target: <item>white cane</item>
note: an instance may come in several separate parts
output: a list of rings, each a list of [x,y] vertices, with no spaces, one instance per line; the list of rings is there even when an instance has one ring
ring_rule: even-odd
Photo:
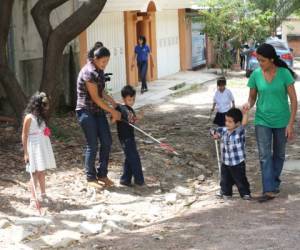
[[[217,139],[215,139],[215,143],[217,158],[218,163],[219,175],[219,181],[221,178],[221,166],[219,152],[219,147]]]
[[[180,154],[176,152],[175,149],[174,149],[169,145],[165,143],[160,142],[160,141],[144,131],[138,127],[129,122],[121,120],[124,122],[125,122],[135,129],[151,139],[156,142],[163,148],[167,150],[172,152],[173,154],[178,155]]]

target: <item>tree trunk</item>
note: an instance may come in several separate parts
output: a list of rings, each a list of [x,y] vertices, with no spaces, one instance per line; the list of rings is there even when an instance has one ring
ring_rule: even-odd
[[[25,95],[18,82],[14,74],[10,69],[8,65],[7,44],[8,36],[11,22],[13,3],[15,2],[12,0],[1,0],[0,5],[0,80],[5,91],[7,95],[7,98],[15,113],[19,124],[22,119],[24,109],[26,105],[27,100]]]
[[[51,96],[52,107],[53,109],[57,105],[60,93],[59,92],[59,87],[62,81],[63,51],[66,45],[75,38],[82,32],[98,17],[105,5],[107,0],[89,0],[83,3],[79,9],[77,10],[69,17],[60,24],[53,30],[50,21],[50,15],[51,11],[69,0],[39,0],[33,8],[31,12],[39,33],[42,39],[43,47],[43,72],[40,90],[45,92]]]

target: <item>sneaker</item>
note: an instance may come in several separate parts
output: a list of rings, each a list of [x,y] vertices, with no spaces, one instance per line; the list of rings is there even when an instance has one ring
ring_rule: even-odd
[[[233,197],[230,195],[224,195],[222,191],[223,190],[220,190],[215,193],[216,197],[222,199],[227,199],[225,200],[230,199]]]
[[[88,186],[92,188],[103,189],[103,185],[102,185],[96,180],[88,180],[87,183]]]
[[[216,197],[221,198],[223,197],[223,194],[221,190],[220,190],[216,192],[215,195]]]
[[[249,200],[247,201],[252,200],[252,198],[250,194],[249,195],[245,195],[241,198],[244,200]]]
[[[110,187],[114,186],[114,182],[107,177],[98,177],[98,181],[104,183],[104,184],[106,187]]]
[[[51,202],[51,200],[44,192],[42,195],[41,193],[40,199],[42,206],[49,206]]]

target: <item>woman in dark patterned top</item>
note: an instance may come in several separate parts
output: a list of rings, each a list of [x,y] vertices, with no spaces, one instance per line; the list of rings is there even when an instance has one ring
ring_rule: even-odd
[[[112,142],[110,130],[106,116],[106,112],[110,113],[113,120],[120,120],[121,114],[115,110],[116,104],[113,98],[105,93],[105,82],[104,71],[110,59],[110,53],[108,49],[104,47],[101,47],[94,50],[93,59],[89,58],[88,62],[81,70],[78,76],[77,83],[77,102],[76,111],[78,120],[84,132],[86,138],[87,144],[85,155],[85,168],[88,184],[93,187],[100,188],[104,185],[109,186],[113,185],[113,182],[107,177],[109,157]],[[99,165],[95,169],[95,164],[98,147],[98,139],[101,143],[99,158]]]

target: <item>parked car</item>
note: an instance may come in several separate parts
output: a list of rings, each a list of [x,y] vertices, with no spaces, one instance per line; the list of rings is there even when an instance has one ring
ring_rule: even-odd
[[[278,56],[280,56],[281,59],[286,62],[288,66],[292,68],[293,66],[293,59],[292,51],[288,46],[286,42],[280,39],[276,38],[270,38],[266,40],[266,42],[274,47]],[[256,47],[250,48],[245,53],[247,57],[246,70],[246,77],[250,77],[251,73],[257,68],[259,67],[259,63],[257,60],[256,48],[259,46],[254,46]]]

